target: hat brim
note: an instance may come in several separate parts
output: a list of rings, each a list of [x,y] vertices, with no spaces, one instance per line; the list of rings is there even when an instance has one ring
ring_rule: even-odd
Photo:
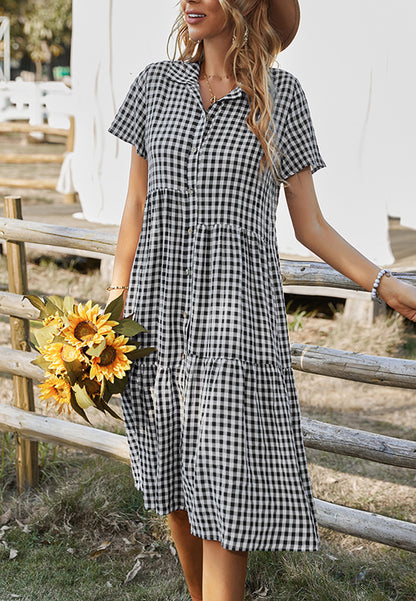
[[[269,13],[270,22],[274,29],[278,32],[282,42],[281,51],[288,47],[293,40],[298,30],[300,22],[300,8],[298,0],[270,0]]]

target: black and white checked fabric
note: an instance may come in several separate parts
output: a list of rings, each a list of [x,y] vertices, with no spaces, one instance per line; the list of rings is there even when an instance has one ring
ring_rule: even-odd
[[[263,149],[244,121],[250,108],[246,94],[238,87],[204,111],[199,88],[199,63],[166,60],[149,64],[138,74],[108,131],[136,147],[138,154],[148,159],[148,188],[142,229],[132,270],[126,310],[149,331],[138,336],[144,346],[155,346],[159,351],[133,363],[122,402],[135,485],[143,491],[145,506],[163,514],[182,508],[187,509],[193,535],[220,541],[225,549],[318,551],[320,544],[300,422],[300,413],[291,364],[275,226],[279,189],[269,172],[261,178],[257,170]],[[282,175],[286,178],[310,164],[312,172],[326,166],[320,155],[305,94],[297,78],[283,69],[269,69],[278,147],[283,154]]]

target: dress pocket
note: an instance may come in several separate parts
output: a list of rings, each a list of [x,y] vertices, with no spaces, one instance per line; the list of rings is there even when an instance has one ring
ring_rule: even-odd
[[[267,266],[268,255],[266,242],[253,231],[225,223],[218,223],[211,225],[199,224],[195,230],[192,252],[192,305],[188,333],[188,344],[190,352],[207,357],[233,357],[246,361],[257,363],[280,362],[276,328],[276,319],[272,312],[274,304]]]

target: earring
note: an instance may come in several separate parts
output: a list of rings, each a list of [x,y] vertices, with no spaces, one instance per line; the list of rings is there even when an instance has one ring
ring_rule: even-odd
[[[243,42],[241,46],[242,48],[246,46],[248,39],[248,28],[246,24],[245,27]],[[234,44],[236,40],[235,32],[236,34],[236,30],[235,26],[233,32],[233,36],[232,40]]]

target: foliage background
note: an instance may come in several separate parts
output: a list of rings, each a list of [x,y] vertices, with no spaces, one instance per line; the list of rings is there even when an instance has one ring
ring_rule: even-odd
[[[57,57],[70,47],[72,23],[72,0],[2,0],[0,7],[0,16],[9,16],[11,23],[11,56],[13,61],[20,61],[27,56],[32,60],[36,67],[36,78],[40,79],[42,72],[42,65],[51,63],[53,57]]]

